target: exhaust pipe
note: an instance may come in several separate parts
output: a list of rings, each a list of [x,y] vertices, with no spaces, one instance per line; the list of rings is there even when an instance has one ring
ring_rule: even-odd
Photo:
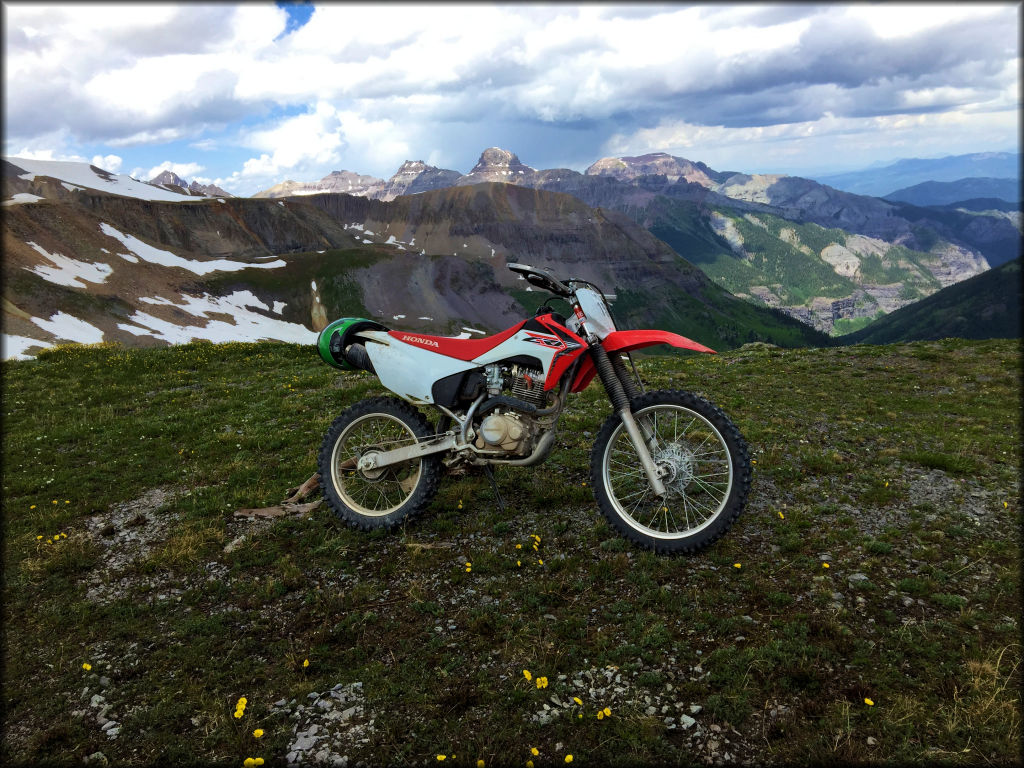
[[[355,368],[365,371],[375,375],[375,370],[364,345],[360,343],[355,343],[350,345],[345,349],[344,358],[347,362]]]

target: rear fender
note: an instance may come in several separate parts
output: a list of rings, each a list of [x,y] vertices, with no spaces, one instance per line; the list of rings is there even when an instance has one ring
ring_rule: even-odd
[[[668,344],[674,347],[712,354],[717,354],[714,350],[685,337],[671,332],[659,330],[627,330],[610,333],[601,343],[607,353],[626,353],[630,351],[660,344]],[[588,355],[581,360],[581,364],[571,388],[571,392],[581,392],[588,386],[596,373],[592,358]]]

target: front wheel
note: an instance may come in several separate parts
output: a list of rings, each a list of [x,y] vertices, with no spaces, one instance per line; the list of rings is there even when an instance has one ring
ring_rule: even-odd
[[[633,445],[617,413],[604,422],[593,447],[591,459],[591,481],[600,510],[616,530],[634,542],[663,553],[695,553],[719,538],[740,515],[749,489],[751,472],[747,447],[740,433],[722,410],[694,393],[679,391],[653,391],[633,399],[631,409],[667,491],[664,497],[655,496]]]
[[[360,457],[371,451],[384,451],[412,445],[435,434],[419,410],[395,398],[381,397],[359,402],[342,413],[333,423],[324,438],[319,455],[319,470],[325,498],[335,514],[351,526],[365,530],[380,528],[390,529],[403,520],[419,513],[429,505],[437,491],[441,470],[438,455],[431,455],[364,472],[357,468]]]

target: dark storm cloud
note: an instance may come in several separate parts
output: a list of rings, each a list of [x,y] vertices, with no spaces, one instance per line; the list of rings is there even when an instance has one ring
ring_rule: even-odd
[[[686,92],[650,93],[650,97],[667,111],[684,110],[688,121],[731,126],[767,125],[817,119],[827,111],[837,115],[861,116],[892,113],[910,107],[902,96],[906,91],[933,88],[973,89],[994,96],[1003,86],[999,76],[1014,50],[1015,33],[998,20],[979,19],[953,24],[905,38],[879,39],[864,22],[821,17],[815,18],[794,49],[744,55],[717,63],[716,73],[699,88]],[[936,103],[929,108],[936,110],[958,105],[956,99]]]

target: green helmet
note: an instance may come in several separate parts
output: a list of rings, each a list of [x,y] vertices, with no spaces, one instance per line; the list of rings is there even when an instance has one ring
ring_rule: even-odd
[[[361,330],[388,330],[377,322],[361,318],[340,318],[327,325],[320,333],[317,340],[317,348],[321,357],[325,362],[333,367],[345,370],[358,370],[344,358],[344,352],[349,343],[351,335]]]

